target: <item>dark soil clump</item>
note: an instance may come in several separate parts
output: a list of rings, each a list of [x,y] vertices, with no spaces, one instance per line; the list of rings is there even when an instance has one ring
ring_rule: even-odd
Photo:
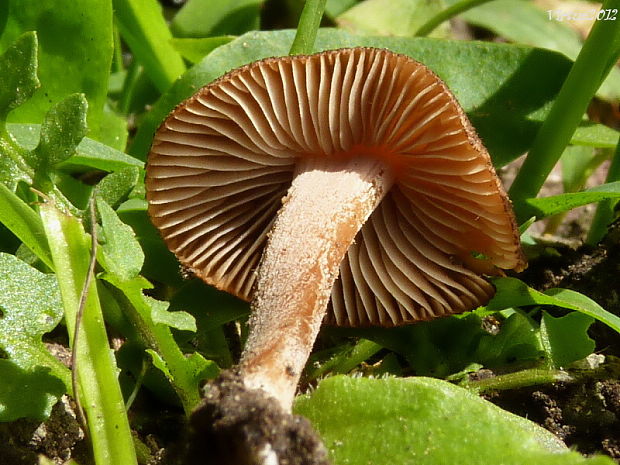
[[[190,443],[187,465],[204,465],[208,464],[229,465],[258,465],[264,463],[278,463],[284,465],[328,465],[327,452],[320,439],[307,419],[284,412],[274,399],[268,397],[260,391],[247,389],[237,374],[230,371],[223,373],[218,379],[209,384],[206,395],[201,405],[192,416],[193,437]],[[270,461],[268,457],[277,458],[277,462]]]
[[[588,455],[602,452],[620,462],[620,380],[588,380],[582,383],[558,383],[551,385],[489,393],[485,397],[500,407],[536,422],[563,440],[569,447],[573,447],[582,453]]]
[[[22,419],[9,423],[0,423],[0,456],[2,465],[33,465],[38,463],[38,455],[43,454],[60,464],[73,457],[82,465],[91,465],[90,453],[85,442],[83,433],[75,417],[69,398],[65,396],[53,408],[50,418],[43,423],[31,420]]]

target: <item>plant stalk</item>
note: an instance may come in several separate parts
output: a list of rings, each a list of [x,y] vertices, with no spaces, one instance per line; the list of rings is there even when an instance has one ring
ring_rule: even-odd
[[[326,0],[306,0],[304,7],[302,11],[294,40],[288,55],[311,54],[313,51],[314,44],[326,4]]]
[[[525,220],[523,201],[528,198],[536,197],[545,180],[565,149],[584,114],[591,99],[615,63],[620,53],[620,29],[616,21],[608,21],[602,20],[595,23],[567,77],[546,119],[540,129],[526,159],[509,191],[515,206],[515,211],[519,224]],[[620,9],[620,0],[606,0],[601,9]]]

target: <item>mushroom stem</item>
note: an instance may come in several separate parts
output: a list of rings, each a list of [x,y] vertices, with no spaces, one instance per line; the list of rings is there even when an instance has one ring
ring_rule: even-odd
[[[290,412],[297,384],[317,335],[329,301],[332,287],[339,273],[339,265],[357,233],[393,183],[393,177],[384,164],[370,157],[339,159],[322,157],[300,162],[297,166],[294,179],[273,226],[259,268],[252,306],[253,310],[250,322],[250,333],[241,360],[240,368],[244,383],[250,389],[261,389],[278,401],[284,410]]]

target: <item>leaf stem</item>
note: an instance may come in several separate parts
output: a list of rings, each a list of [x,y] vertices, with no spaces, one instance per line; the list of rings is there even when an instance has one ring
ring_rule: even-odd
[[[361,363],[374,355],[384,347],[367,339],[361,339],[353,346],[346,346],[340,350],[324,363],[318,367],[310,370],[306,377],[306,381],[312,381],[328,373],[337,374],[346,374],[352,370]]]
[[[65,310],[65,319],[71,344],[76,346],[80,357],[80,362],[77,371],[79,390],[73,394],[81,397],[81,401],[87,416],[94,458],[97,465],[121,464],[126,465],[136,465],[137,461],[130,428],[121,391],[117,379],[117,368],[111,355],[100,306],[97,288],[94,281],[90,282],[84,304],[82,324],[79,328],[80,334],[79,341],[74,341],[74,335],[77,330],[77,317],[82,290],[86,284],[90,261],[90,242],[78,219],[62,212],[50,201],[41,205],[40,212],[46,235],[48,240]]]
[[[326,4],[326,0],[306,0],[304,7],[301,14],[296,34],[290,50],[289,55],[311,54],[313,51],[314,44]]]
[[[525,161],[510,189],[510,195],[514,203],[518,221],[522,222],[525,218],[523,201],[528,198],[536,197],[542,185],[564,150],[581,120],[591,99],[613,66],[620,52],[620,28],[615,21],[596,21],[565,81],[553,105],[547,118],[541,127]],[[620,9],[620,0],[606,0],[601,9]]]
[[[556,382],[570,382],[575,380],[568,372],[561,370],[554,370],[534,368],[478,380],[462,382],[461,386],[476,392],[480,393],[492,390],[504,390],[515,389],[544,384],[550,384]]]
[[[618,201],[617,199],[607,199],[600,202],[597,206],[596,212],[591,224],[586,241],[589,245],[596,245],[604,236],[607,230],[607,226],[614,219],[614,208]],[[606,179],[606,183],[620,181],[620,140],[619,140],[612,158],[608,171]]]
[[[493,0],[463,0],[456,3],[438,13],[417,29],[414,35],[416,37],[423,37],[428,35],[442,23],[466,11]]]
[[[79,360],[78,355],[80,328],[89,291],[93,276],[96,263],[96,253],[98,242],[96,228],[96,218],[94,208],[94,197],[91,197],[89,204],[91,220],[91,244],[90,259],[86,276],[80,295],[79,303],[75,320],[73,336],[73,343],[71,355],[71,374],[72,388],[77,408],[79,419],[86,433],[88,433],[88,426],[83,407],[80,400],[80,395],[75,394],[80,392],[79,388],[78,369]]]

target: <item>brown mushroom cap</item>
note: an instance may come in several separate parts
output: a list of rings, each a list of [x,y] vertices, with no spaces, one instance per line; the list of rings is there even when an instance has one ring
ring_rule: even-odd
[[[313,55],[264,59],[227,73],[178,106],[157,131],[148,161],[146,186],[150,217],[180,261],[206,282],[249,301],[255,275],[271,225],[292,180],[297,160],[307,157],[331,157],[339,159],[361,156],[377,158],[394,172],[394,185],[361,229],[340,266],[340,276],[333,288],[327,321],[340,325],[398,325],[469,310],[487,302],[494,290],[480,274],[497,275],[504,269],[522,270],[525,266],[511,205],[496,175],[489,156],[451,92],[431,70],[406,56],[379,49],[357,48],[328,51]]]

